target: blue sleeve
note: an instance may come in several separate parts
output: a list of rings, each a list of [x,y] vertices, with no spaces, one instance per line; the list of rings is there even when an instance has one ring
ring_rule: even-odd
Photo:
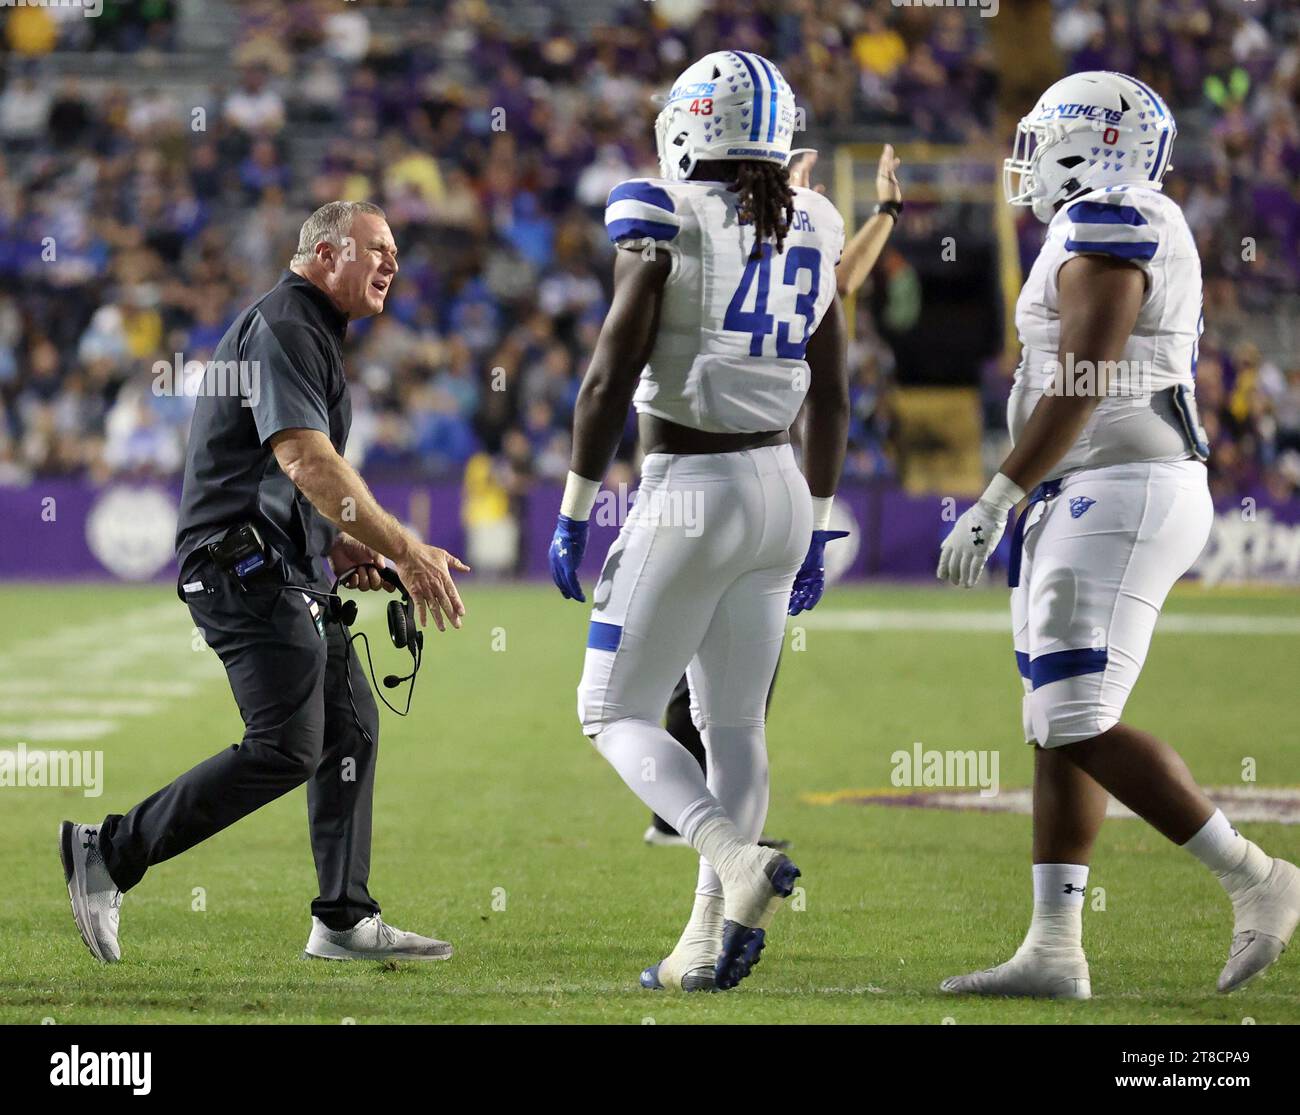
[[[1157,224],[1151,219],[1155,214],[1146,212],[1129,194],[1115,193],[1077,201],[1067,207],[1068,228],[1065,250],[1070,253],[1106,255],[1138,264],[1150,262],[1158,250],[1160,238]]]
[[[661,242],[671,242],[681,230],[682,220],[671,193],[661,185],[647,179],[635,179],[621,183],[610,192],[605,211],[605,223],[609,239],[616,244],[626,240],[650,239]]]

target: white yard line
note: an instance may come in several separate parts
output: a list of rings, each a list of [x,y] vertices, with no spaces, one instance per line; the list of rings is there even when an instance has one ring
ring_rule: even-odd
[[[220,664],[206,646],[193,647],[193,622],[179,601],[168,601],[121,614],[85,617],[40,634],[30,634],[0,653],[0,744],[7,751],[15,744],[96,740],[120,730],[128,719],[165,713],[168,708],[224,680]]]
[[[162,698],[183,698],[193,696],[202,687],[198,681],[162,681],[154,679],[125,677],[112,677],[76,678],[75,689],[79,694],[98,693],[147,699]],[[49,677],[35,678],[0,678],[0,697],[66,693],[69,685],[68,681]]]
[[[64,719],[66,720],[0,721],[0,741],[36,743],[94,740],[110,734],[121,726],[117,721],[90,719]],[[0,750],[9,751],[14,749],[7,747]]]
[[[163,702],[114,698],[99,700],[80,698],[48,698],[43,696],[23,697],[7,697],[0,694],[0,714],[48,715],[135,716],[153,715],[164,707]]]

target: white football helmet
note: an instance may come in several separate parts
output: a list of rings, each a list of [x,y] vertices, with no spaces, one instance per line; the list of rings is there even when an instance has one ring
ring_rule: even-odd
[[[795,104],[793,92],[774,64],[757,54],[733,51],[711,52],[679,74],[668,94],[660,99],[663,106],[656,120],[655,133],[662,178],[679,181],[688,178],[699,160],[759,160],[785,165],[789,159],[795,120]]]
[[[1132,184],[1159,189],[1170,166],[1170,156],[1177,129],[1172,113],[1154,90],[1135,78],[1115,72],[1091,71],[1068,76],[1048,88],[1033,111],[1019,122],[1012,156],[1004,161],[1004,191],[1009,205],[1031,206],[1039,220],[1049,223],[1060,204],[1077,194],[1111,185]]]

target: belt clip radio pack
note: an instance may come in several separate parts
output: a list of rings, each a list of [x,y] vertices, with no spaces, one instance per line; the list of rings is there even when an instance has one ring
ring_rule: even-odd
[[[250,581],[268,568],[267,549],[254,524],[246,523],[230,530],[222,540],[207,547],[209,555],[216,566],[224,572],[233,574],[242,588],[246,590]]]

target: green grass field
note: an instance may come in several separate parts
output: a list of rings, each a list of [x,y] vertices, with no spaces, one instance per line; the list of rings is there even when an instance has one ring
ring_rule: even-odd
[[[1027,786],[1032,757],[1020,740],[1019,685],[1004,628],[1005,592],[837,587],[808,622],[804,650],[786,654],[768,733],[773,775],[769,831],[792,839],[805,886],[804,908],[779,914],[760,968],[728,995],[673,997],[638,989],[638,972],[670,949],[691,904],[696,864],[688,849],[650,849],[640,841],[648,815],[579,732],[574,713],[588,611],[541,587],[477,587],[467,578],[468,627],[458,633],[434,633],[410,719],[383,714],[371,887],[391,922],[452,940],[457,956],[436,965],[322,964],[301,959],[315,887],[301,789],[150,874],[122,905],[123,963],[100,967],[83,947],[71,919],[56,846],[57,822],[119,811],[240,735],[239,717],[214,654],[193,644],[189,616],[167,588],[0,588],[0,745],[103,750],[103,796],[62,788],[0,788],[3,886],[0,890],[0,1022],[578,1022],[1090,1023],[1300,1023],[1300,956],[1289,955],[1247,990],[1228,998],[1213,992],[1231,931],[1230,909],[1213,878],[1137,820],[1113,819],[1104,828],[1089,887],[1104,889],[1105,909],[1084,911],[1095,999],[1081,1004],[953,999],[936,991],[942,977],[1005,959],[1018,943],[1029,918],[1029,817],[810,802],[807,795],[890,786],[891,752],[912,747],[999,750],[1002,787]],[[1244,760],[1253,760],[1258,787],[1300,786],[1297,713],[1300,596],[1260,591],[1209,593],[1189,587],[1174,596],[1126,718],[1175,742],[1206,786],[1241,786]],[[1270,852],[1300,860],[1300,825],[1242,824]],[[862,608],[929,615],[930,623],[816,625]],[[373,602],[361,613],[376,642],[380,675],[401,664]],[[1239,618],[1232,631],[1208,634],[1209,616]]]

